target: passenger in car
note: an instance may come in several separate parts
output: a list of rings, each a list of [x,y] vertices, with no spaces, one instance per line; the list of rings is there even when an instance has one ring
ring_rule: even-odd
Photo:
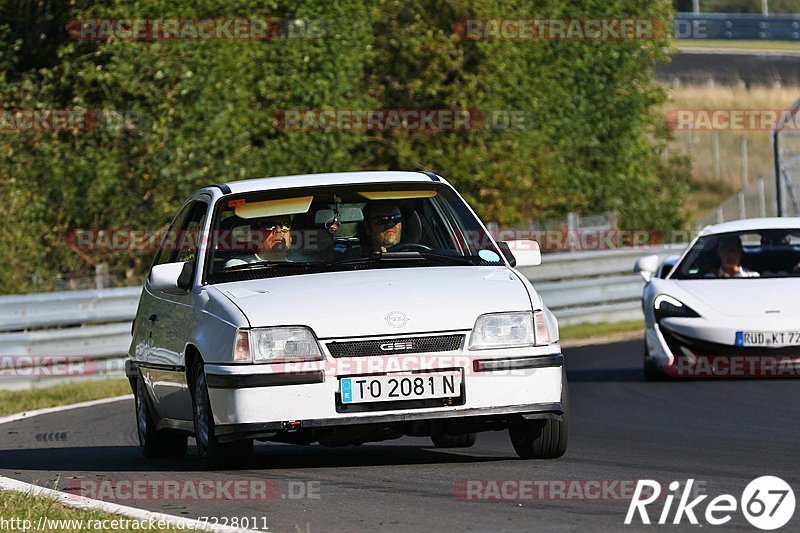
[[[362,210],[364,215],[364,231],[369,238],[371,243],[370,253],[382,253],[401,242],[403,227],[403,218],[399,204],[392,200],[378,200],[367,203]]]
[[[259,236],[263,236],[261,243],[261,249],[253,254],[230,259],[224,264],[224,268],[251,263],[267,261],[286,261],[288,252],[292,246],[292,233],[291,235],[292,222],[290,216],[283,215],[264,219],[256,225]]]
[[[720,261],[720,266],[716,273],[712,273],[709,277],[728,278],[745,278],[760,277],[759,273],[745,269],[741,265],[742,251],[743,249],[740,237],[734,235],[720,238],[717,247],[717,254]]]

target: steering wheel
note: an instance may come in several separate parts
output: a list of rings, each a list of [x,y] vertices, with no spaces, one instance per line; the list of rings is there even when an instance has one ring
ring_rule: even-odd
[[[386,252],[406,252],[410,251],[425,252],[432,251],[431,247],[422,244],[416,243],[400,243],[395,245],[388,248]]]

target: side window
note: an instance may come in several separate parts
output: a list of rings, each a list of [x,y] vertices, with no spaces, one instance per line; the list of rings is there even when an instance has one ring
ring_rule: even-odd
[[[178,215],[165,236],[160,249],[154,261],[153,265],[177,262],[195,261],[202,236],[202,231],[205,221],[207,209],[207,203],[200,201],[195,201],[185,206]]]

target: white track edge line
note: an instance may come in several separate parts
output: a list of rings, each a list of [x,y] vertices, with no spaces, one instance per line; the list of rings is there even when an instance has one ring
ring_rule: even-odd
[[[105,404],[133,398],[132,394],[87,401],[71,404],[28,411],[26,411],[0,417],[0,425],[26,419],[37,416],[42,415],[80,408]]]
[[[182,525],[184,529],[189,529],[235,533],[257,531],[220,525],[213,525],[200,521],[157,512],[144,510],[89,498],[47,488],[6,477],[0,475],[0,490],[6,490],[54,498],[64,505],[70,507],[88,510],[98,510],[142,520],[162,520],[171,526]],[[37,416],[86,407],[90,407],[129,399],[133,399],[133,394],[87,401],[78,403],[17,413],[0,417],[0,425],[30,418]]]
[[[28,494],[53,498],[65,506],[86,510],[95,510],[125,516],[142,521],[162,521],[168,525],[177,529],[189,529],[211,531],[217,531],[227,533],[251,532],[256,530],[251,530],[219,525],[213,525],[202,521],[131,507],[109,502],[97,500],[78,495],[46,488],[6,477],[0,475],[0,489],[13,491]]]

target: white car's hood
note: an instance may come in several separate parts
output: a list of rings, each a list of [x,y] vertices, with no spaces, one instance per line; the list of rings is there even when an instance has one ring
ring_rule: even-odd
[[[711,279],[697,280],[675,280],[675,284],[708,307],[720,314],[732,316],[758,316],[767,313],[800,316],[800,278],[773,278],[769,279],[753,278],[715,280]],[[686,304],[692,306],[687,300]]]
[[[279,325],[305,325],[311,327],[320,339],[360,336],[371,336],[471,329],[478,315],[491,312],[531,310],[531,300],[523,283],[506,267],[453,267],[422,267],[368,270],[299,275],[219,284],[213,286],[231,299],[245,314],[253,327]]]

